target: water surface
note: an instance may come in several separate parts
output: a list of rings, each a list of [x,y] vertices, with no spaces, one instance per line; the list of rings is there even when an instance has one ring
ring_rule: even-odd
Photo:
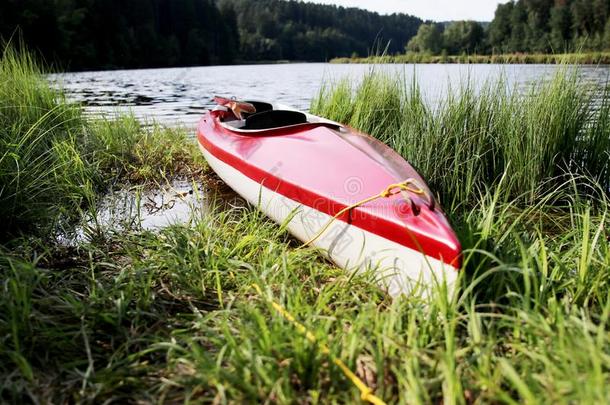
[[[551,77],[558,67],[553,65],[458,65],[454,64],[384,65],[361,65],[315,63],[248,65],[86,72],[50,75],[51,81],[63,87],[70,99],[84,103],[87,113],[109,115],[129,110],[142,120],[155,120],[166,125],[194,128],[199,118],[206,109],[212,107],[212,97],[216,95],[233,96],[239,98],[280,102],[306,111],[324,83],[348,78],[356,84],[370,69],[375,69],[403,74],[408,82],[415,76],[427,98],[433,103],[441,101],[450,86],[456,87],[468,80],[479,86],[487,80],[505,76],[509,85],[520,87]],[[581,66],[579,71],[584,80],[599,86],[604,86],[610,71],[610,66]]]

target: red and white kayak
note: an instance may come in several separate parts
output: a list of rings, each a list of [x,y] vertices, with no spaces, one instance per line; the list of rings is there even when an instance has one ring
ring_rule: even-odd
[[[209,165],[231,188],[278,223],[286,223],[289,232],[304,243],[315,237],[311,244],[326,251],[329,258],[339,266],[351,271],[375,270],[380,283],[392,296],[410,292],[417,286],[428,288],[445,282],[450,291],[457,278],[461,257],[461,246],[455,234],[424,181],[408,162],[384,144],[349,127],[305,113],[268,103],[256,102],[245,103],[218,98],[219,107],[203,115],[198,127],[198,142]],[[412,187],[394,191],[386,198],[378,198],[348,210],[333,220],[342,210],[378,194],[390,185],[405,181]]]

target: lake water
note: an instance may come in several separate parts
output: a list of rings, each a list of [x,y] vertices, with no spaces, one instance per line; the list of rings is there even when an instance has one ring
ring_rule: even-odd
[[[433,104],[443,99],[449,86],[455,86],[470,78],[476,86],[504,74],[509,85],[521,87],[550,77],[557,67],[552,65],[444,65],[432,64],[410,65],[348,65],[317,63],[291,64],[248,65],[86,72],[50,75],[50,80],[64,89],[70,99],[83,103],[88,114],[112,116],[118,112],[130,111],[143,120],[154,120],[166,125],[194,128],[199,118],[206,109],[213,106],[212,99],[214,95],[233,96],[237,98],[276,101],[306,110],[323,84],[347,77],[356,84],[371,68],[403,74],[408,81],[415,76],[426,96]],[[581,66],[580,73],[584,80],[602,88],[606,83],[610,70],[609,66]]]

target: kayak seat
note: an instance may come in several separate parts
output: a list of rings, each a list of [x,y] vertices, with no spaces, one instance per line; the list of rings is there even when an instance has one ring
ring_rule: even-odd
[[[246,118],[244,127],[241,129],[252,130],[270,129],[307,123],[307,119],[306,115],[300,112],[287,110],[269,110],[251,115]]]

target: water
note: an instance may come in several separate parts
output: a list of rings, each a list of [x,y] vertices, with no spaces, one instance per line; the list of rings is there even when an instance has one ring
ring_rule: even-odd
[[[155,231],[176,224],[187,224],[216,209],[243,208],[248,204],[218,178],[212,174],[194,179],[175,179],[167,183],[151,188],[140,185],[134,186],[123,185],[116,189],[110,190],[100,198],[94,210],[86,213],[74,229],[63,230],[59,234],[58,241],[65,246],[76,246],[83,242],[104,234],[121,233],[132,230],[141,231]]]
[[[343,65],[319,63],[303,64],[242,65],[182,68],[86,72],[51,75],[50,80],[64,89],[70,99],[83,103],[88,114],[112,116],[117,113],[130,111],[143,120],[153,120],[169,126],[184,126],[192,130],[204,111],[212,106],[213,95],[233,96],[243,99],[253,99],[279,102],[306,110],[324,82],[334,81],[347,77],[355,83],[374,67],[370,65]],[[510,86],[524,87],[533,82],[548,79],[557,68],[553,65],[444,65],[440,64],[394,65],[375,65],[375,69],[402,74],[409,80],[415,75],[425,95],[433,103],[441,101],[450,86],[456,86],[469,77],[476,86],[504,74]],[[610,72],[610,66],[582,66],[579,71],[584,80],[600,87],[604,86]]]

